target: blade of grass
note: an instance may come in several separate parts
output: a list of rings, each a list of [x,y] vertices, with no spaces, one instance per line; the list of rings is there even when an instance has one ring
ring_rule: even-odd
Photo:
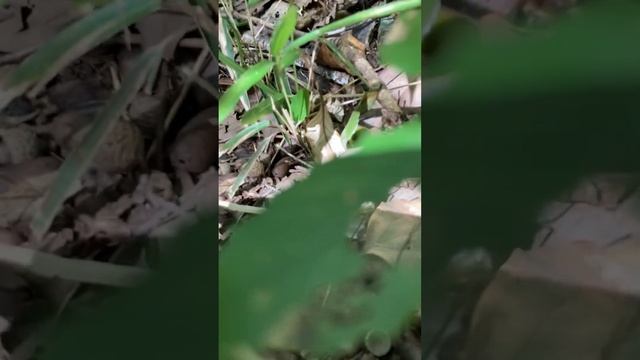
[[[219,54],[219,59],[221,63],[229,68],[229,70],[235,71],[239,75],[243,74],[246,71],[242,67],[237,64],[229,57],[223,54]],[[256,85],[267,95],[273,97],[280,95],[278,91],[271,87],[267,85],[261,80]]]
[[[233,42],[229,32],[227,19],[223,19],[220,24],[222,28],[222,36],[220,40],[220,50],[225,56],[229,58],[233,58],[235,54],[234,53]],[[250,107],[250,102],[249,98],[247,94],[243,94],[240,99],[246,112]],[[238,78],[242,72],[228,66],[230,75],[234,80]],[[233,62],[236,66],[235,62]]]
[[[271,100],[272,98],[277,105],[285,98],[282,94],[277,94],[277,96],[270,98],[264,99],[242,115],[241,122],[244,125],[251,125],[265,116],[272,113],[272,105]]]
[[[145,278],[148,272],[141,268],[111,264],[87,260],[69,259],[27,248],[4,244],[0,244],[0,263],[14,267],[45,278],[57,278],[84,283],[122,287],[130,287],[135,285]]]
[[[36,239],[40,239],[48,229],[57,212],[68,196],[71,188],[88,169],[95,154],[107,135],[128,105],[143,85],[150,72],[161,59],[162,51],[166,42],[160,44],[145,51],[134,63],[131,71],[124,80],[120,89],[116,92],[99,112],[90,130],[77,149],[72,152],[62,165],[52,186],[42,205],[38,208],[31,222],[30,227]]]
[[[298,11],[296,5],[289,5],[287,12],[276,27],[273,33],[271,41],[271,55],[276,58],[276,59],[280,57],[280,52],[284,47],[295,31],[295,27],[297,20]]]
[[[66,28],[52,40],[44,45],[36,52],[22,63],[0,88],[0,109],[4,108],[11,100],[22,94],[30,87],[37,82],[30,95],[35,95],[45,86],[47,82],[69,63],[95,46],[129,25],[160,7],[161,0],[127,0],[114,2],[97,10],[90,15],[78,21]]]
[[[364,10],[333,22],[325,26],[312,31],[292,41],[285,49],[296,48],[300,47],[325,35],[328,33],[342,28],[360,23],[366,20],[374,19],[409,10],[419,8],[421,5],[421,0],[397,0],[384,5]]]
[[[341,139],[346,148],[348,143],[352,138],[356,131],[359,123],[360,115],[360,111],[354,110],[351,114],[349,119],[346,125],[341,134]]]
[[[220,156],[231,151],[243,142],[248,139],[260,132],[262,130],[269,126],[269,121],[261,121],[247,127],[242,130],[235,135],[224,144],[218,156]]]
[[[266,149],[275,135],[275,133],[262,140],[255,152],[240,171],[237,177],[234,182],[228,190],[228,194],[230,199],[234,196],[236,192],[239,188],[244,182],[250,170],[258,160],[259,157]]]
[[[243,72],[231,87],[221,96],[219,106],[219,123],[223,123],[226,118],[232,113],[241,96],[269,73],[274,66],[274,62],[262,61]]]

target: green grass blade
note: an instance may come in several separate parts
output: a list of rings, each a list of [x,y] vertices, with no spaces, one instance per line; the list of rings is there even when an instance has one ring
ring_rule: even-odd
[[[11,100],[22,94],[30,87],[37,82],[34,91],[36,92],[41,88],[66,65],[98,44],[139,19],[159,8],[161,0],[128,0],[114,2],[96,11],[66,28],[52,40],[44,45],[20,65],[16,70],[0,87],[0,109],[4,108]]]
[[[262,130],[269,126],[269,121],[264,121],[258,122],[245,128],[239,132],[226,142],[223,146],[220,152],[220,155],[230,152],[243,142],[249,138],[250,138],[258,133]]]
[[[265,77],[270,72],[274,65],[274,62],[262,61],[251,67],[241,74],[232,86],[221,96],[219,106],[219,123],[223,123],[226,118],[232,113],[241,96]]]
[[[242,67],[235,63],[233,59],[223,54],[219,54],[219,61],[231,70],[235,72],[239,75],[243,74],[246,71]],[[272,87],[268,86],[261,80],[256,84],[265,94],[269,96],[274,97],[278,96],[280,93]]]
[[[250,125],[254,123],[264,117],[272,113],[272,104],[271,99],[273,99],[274,104],[280,104],[284,98],[284,95],[278,93],[275,97],[264,99],[257,104],[248,111],[244,113],[241,119],[241,123],[244,125]]]
[[[212,15],[208,9],[208,6],[204,0],[199,0],[197,5],[193,5],[193,16],[198,26],[200,33],[206,42],[211,55],[215,58],[219,48],[216,31],[217,28],[212,19]]]
[[[239,188],[244,182],[249,172],[254,165],[258,160],[260,156],[266,149],[275,135],[274,134],[262,140],[255,152],[242,168],[234,182],[231,186],[228,191],[229,198],[231,199],[235,194]]]
[[[54,182],[42,205],[37,209],[30,226],[35,237],[39,239],[45,234],[59,209],[67,198],[73,186],[88,169],[95,154],[105,138],[131,101],[148,78],[150,72],[160,60],[165,41],[143,53],[132,66],[132,70],[124,80],[120,88],[110,99],[99,112],[90,130],[77,149],[72,152],[62,165]]]
[[[346,148],[346,146],[356,132],[359,123],[360,117],[360,111],[354,110],[351,114],[347,123],[341,134],[341,139]]]
[[[409,10],[419,8],[421,5],[421,0],[397,0],[384,5],[364,10],[351,15],[339,20],[333,22],[325,26],[312,31],[292,41],[285,49],[296,48],[300,47],[325,35],[330,32],[349,26],[357,24],[370,19],[374,19]]]
[[[292,116],[295,122],[299,123],[305,120],[308,115],[309,111],[309,98],[310,94],[307,89],[301,88],[291,99]]]
[[[287,12],[276,27],[273,33],[271,41],[271,56],[278,58],[281,51],[294,33],[298,14],[296,5],[289,5]]]

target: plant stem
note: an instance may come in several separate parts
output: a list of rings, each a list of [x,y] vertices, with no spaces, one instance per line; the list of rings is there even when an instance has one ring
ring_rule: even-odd
[[[283,53],[293,48],[297,48],[317,39],[326,34],[344,27],[356,24],[365,20],[383,17],[399,12],[402,12],[421,7],[421,0],[399,0],[377,7],[361,11],[331,23],[321,28],[312,31],[296,39],[287,45],[287,46],[283,51]]]

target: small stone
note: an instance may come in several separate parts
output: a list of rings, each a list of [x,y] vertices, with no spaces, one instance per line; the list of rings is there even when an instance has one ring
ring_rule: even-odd
[[[372,330],[373,331],[369,331],[365,337],[365,345],[368,351],[372,354],[379,357],[386,355],[390,351],[391,347],[391,340],[389,335],[385,332]]]

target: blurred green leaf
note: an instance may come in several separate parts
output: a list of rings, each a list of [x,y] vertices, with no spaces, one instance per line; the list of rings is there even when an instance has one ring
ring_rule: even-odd
[[[40,89],[64,67],[92,48],[144,16],[160,8],[161,0],[124,0],[114,2],[97,10],[66,28],[53,39],[45,44],[21,64],[8,78],[4,83],[0,84],[0,109],[4,108],[9,102],[26,91],[29,87],[38,82],[34,89],[36,93]]]
[[[393,268],[383,274],[380,293],[361,294],[352,300],[352,305],[360,311],[369,315],[366,320],[355,324],[343,323],[339,325],[333,324],[329,318],[315,318],[314,329],[317,333],[311,346],[312,350],[321,354],[330,354],[357,341],[362,339],[367,331],[376,330],[387,332],[392,329],[392,335],[397,336],[397,330],[406,324],[411,314],[417,312],[420,307],[421,284],[420,279],[420,267],[402,266],[397,268]]]
[[[293,34],[294,33],[297,20],[298,10],[295,5],[289,5],[287,12],[282,18],[274,30],[271,40],[271,55],[277,58],[280,56],[280,53]]]
[[[269,125],[269,121],[264,121],[258,122],[246,127],[236,134],[223,145],[221,151],[221,155],[229,152],[236,148],[240,144],[249,138],[257,134],[264,129]]]
[[[289,66],[290,66],[299,58],[300,54],[300,49],[295,48],[293,49],[288,49],[283,51],[279,59],[278,66],[283,69]]]
[[[420,148],[413,150],[383,153],[379,148],[375,156],[360,155],[338,159],[315,168],[308,179],[276,197],[267,211],[234,230],[232,243],[222,251],[220,258],[220,276],[219,290],[222,295],[219,302],[220,328],[225,329],[218,334],[221,348],[220,358],[233,359],[232,354],[241,345],[261,346],[265,340],[269,329],[289,310],[309,300],[311,295],[320,285],[342,281],[355,274],[362,265],[362,258],[347,246],[344,239],[344,232],[348,227],[350,216],[354,215],[362,202],[383,200],[391,186],[405,178],[420,176]],[[266,242],[263,234],[278,234]],[[376,147],[372,138],[365,148]],[[394,138],[392,133],[379,138],[389,137]],[[295,222],[290,218],[295,212]]]
[[[161,58],[162,51],[166,42],[162,43],[147,50],[134,62],[130,71],[125,78],[120,88],[101,109],[97,115],[91,128],[78,147],[66,159],[59,170],[50,190],[41,205],[35,213],[30,225],[32,232],[38,240],[44,235],[62,205],[83,174],[87,171],[96,153],[106,137],[124,112],[127,106],[134,97],[150,75],[150,71],[156,67]]]
[[[295,122],[299,123],[305,120],[308,115],[308,111],[309,99],[310,94],[308,90],[304,88],[300,88],[296,94],[291,98],[291,103],[292,115]]]
[[[226,66],[231,70],[235,72],[239,75],[243,74],[246,70],[235,63],[233,59],[229,57],[224,54],[219,54],[219,60],[222,64]],[[278,91],[271,87],[267,85],[262,81],[257,82],[256,86],[257,86],[267,95],[273,97],[280,95]],[[248,97],[247,100],[248,102]]]
[[[251,67],[241,74],[232,86],[226,90],[219,100],[219,123],[223,123],[226,118],[233,112],[236,105],[241,96],[265,77],[270,72],[274,65],[274,62],[262,61]]]
[[[232,79],[237,79],[239,75],[243,72],[241,67],[231,60],[235,57],[233,42],[233,40],[230,34],[230,29],[229,21],[225,16],[220,23],[220,35],[221,35],[219,47],[221,52],[220,59],[228,68]],[[240,100],[246,111],[250,108],[250,101],[248,96],[246,93],[241,95]],[[258,83],[258,86],[265,87],[261,85],[262,81]],[[231,63],[236,66],[228,66]]]
[[[362,148],[357,155],[367,155],[382,154],[391,152],[416,151],[421,148],[421,122],[419,118],[414,118],[413,120],[400,126],[393,131],[374,135],[368,134],[356,145]]]
[[[359,123],[360,117],[360,111],[354,110],[351,114],[347,123],[341,134],[341,139],[346,148],[346,146],[356,132]]]
[[[421,71],[421,45],[422,41],[421,20],[421,10],[414,10],[403,13],[399,15],[385,40],[385,43],[380,50],[380,55],[383,62],[394,66],[411,76],[419,75]]]

